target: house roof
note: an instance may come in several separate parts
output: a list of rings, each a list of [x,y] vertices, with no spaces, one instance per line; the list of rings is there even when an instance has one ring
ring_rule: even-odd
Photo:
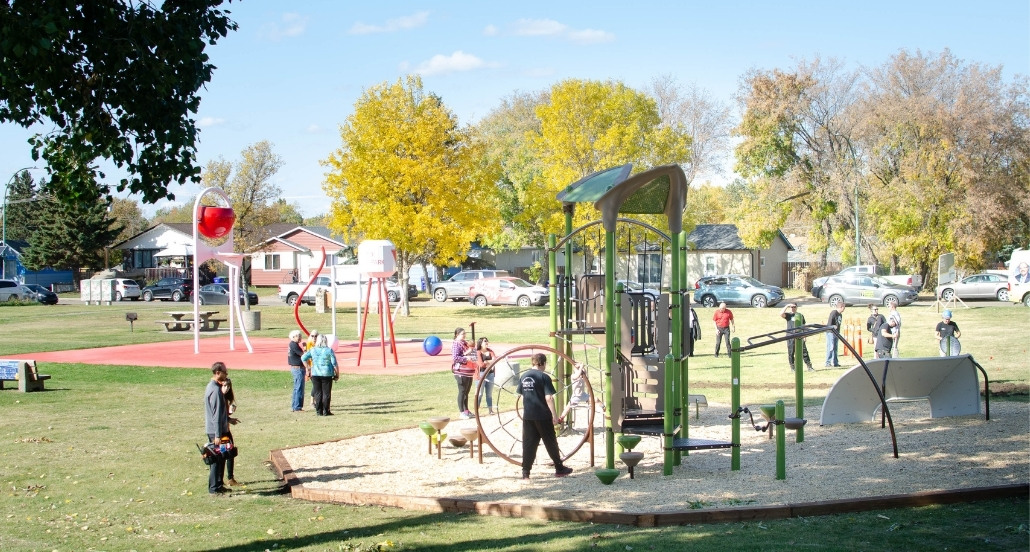
[[[696,226],[687,236],[687,242],[693,244],[695,250],[749,250],[740,238],[737,226],[733,224],[702,224]],[[787,247],[788,251],[793,251],[794,247],[782,232],[777,230],[778,237],[784,242]]]

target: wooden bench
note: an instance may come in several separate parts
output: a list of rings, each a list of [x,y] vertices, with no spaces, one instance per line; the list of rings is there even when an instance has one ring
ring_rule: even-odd
[[[35,361],[31,360],[13,359],[0,359],[0,389],[3,389],[3,381],[17,381],[19,391],[24,392],[39,391],[44,389],[44,381],[51,378],[51,375],[38,374],[36,367]]]

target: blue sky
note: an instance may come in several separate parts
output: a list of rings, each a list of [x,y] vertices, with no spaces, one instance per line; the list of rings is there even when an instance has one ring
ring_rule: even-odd
[[[240,29],[207,50],[217,68],[211,83],[201,92],[199,160],[203,163],[221,157],[234,162],[244,147],[268,139],[285,162],[275,181],[289,202],[298,204],[305,217],[327,212],[329,202],[322,190],[324,169],[318,163],[341,145],[338,129],[365,88],[420,72],[426,90],[438,94],[463,123],[474,123],[514,92],[543,90],[566,78],[619,80],[639,89],[656,76],[671,75],[684,85],[694,83],[731,105],[741,76],[749,69],[791,68],[801,59],[837,57],[853,67],[881,65],[900,49],[937,53],[948,47],[958,59],[1003,67],[1005,79],[1030,74],[1030,2],[1024,0],[983,1],[871,1],[840,4],[810,1],[762,2],[637,1],[633,2],[472,2],[387,2],[242,0],[227,5]],[[0,177],[6,182],[19,168],[33,165],[26,142],[29,132],[7,123],[0,126]],[[180,201],[196,194],[200,186],[172,187]]]

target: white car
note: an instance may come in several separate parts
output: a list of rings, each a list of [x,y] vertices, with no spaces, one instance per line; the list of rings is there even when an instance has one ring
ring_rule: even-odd
[[[1008,281],[1005,276],[991,273],[981,273],[964,278],[960,281],[937,285],[936,296],[945,301],[949,301],[955,298],[962,299],[994,299],[1005,302],[1009,301]]]
[[[28,288],[13,280],[0,280],[0,301],[35,300],[35,294]]]
[[[137,282],[131,279],[119,278],[115,278],[114,281],[115,286],[114,291],[114,301],[121,301],[125,299],[136,301],[140,299],[141,295],[141,289]]]

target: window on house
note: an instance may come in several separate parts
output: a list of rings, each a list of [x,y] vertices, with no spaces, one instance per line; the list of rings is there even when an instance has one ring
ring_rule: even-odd
[[[705,275],[713,275],[716,273],[716,269],[715,256],[710,255],[705,257]]]
[[[264,254],[264,270],[280,270],[281,267],[280,262],[280,254]]]
[[[637,278],[640,283],[648,287],[661,287],[662,269],[661,263],[662,259],[660,254],[640,254],[638,257]]]
[[[766,263],[766,258],[763,256],[761,256],[760,259],[760,265],[761,267],[765,267]]]

